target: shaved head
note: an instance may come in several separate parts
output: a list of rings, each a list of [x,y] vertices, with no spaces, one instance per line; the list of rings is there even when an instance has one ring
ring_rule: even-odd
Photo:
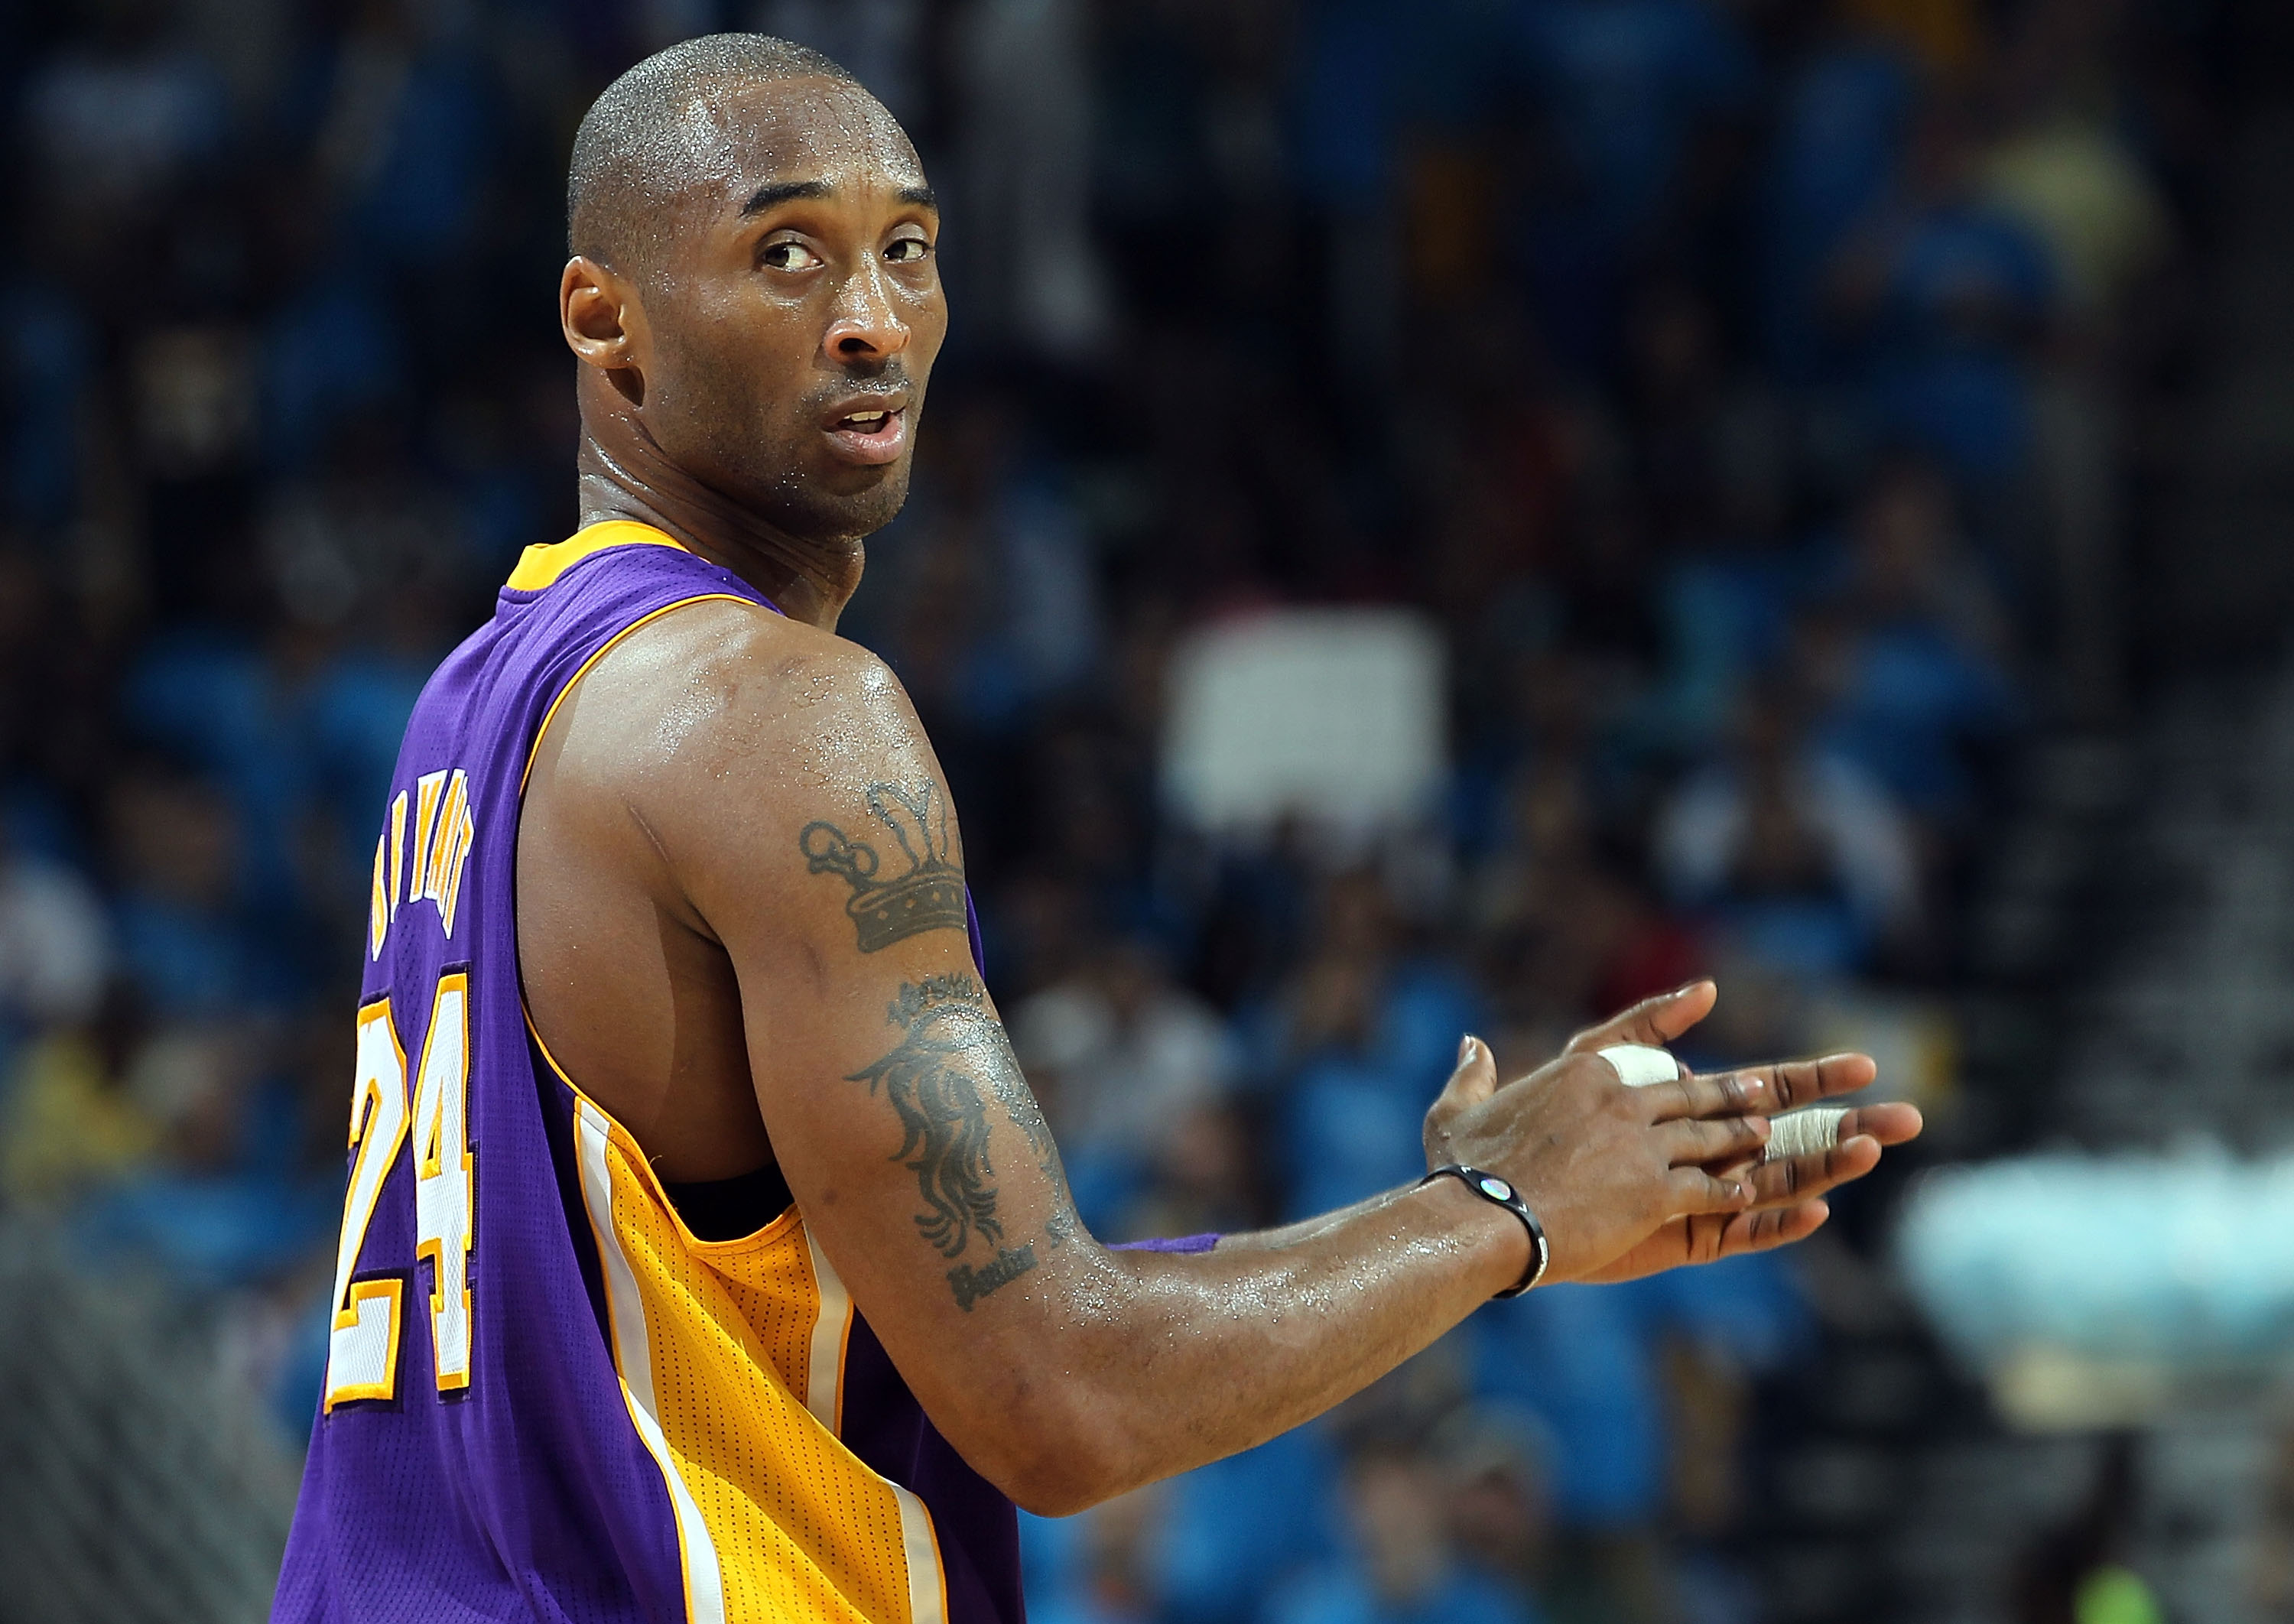
[[[724,164],[724,135],[718,116],[736,86],[805,78],[824,79],[866,94],[850,73],[816,50],[761,34],[724,33],[689,38],[639,62],[610,84],[584,115],[575,136],[568,170],[568,250],[633,275],[657,260],[668,231],[670,206],[697,185],[718,177]]]
[[[767,573],[815,597],[829,618],[858,580],[862,540],[897,513],[907,490],[915,426],[948,318],[937,264],[938,206],[912,143],[891,114],[848,73],[818,53],[765,35],[722,34],[687,40],[636,65],[608,87],[582,118],[571,157],[568,194],[571,256],[560,277],[560,326],[581,361],[585,514],[662,514],[692,537],[714,530]]]

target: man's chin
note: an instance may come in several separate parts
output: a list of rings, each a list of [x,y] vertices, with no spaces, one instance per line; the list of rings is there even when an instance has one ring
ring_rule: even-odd
[[[802,472],[766,488],[765,516],[789,534],[826,540],[857,539],[869,535],[891,522],[905,505],[910,484],[910,465],[906,458],[896,463],[866,467],[842,464]]]

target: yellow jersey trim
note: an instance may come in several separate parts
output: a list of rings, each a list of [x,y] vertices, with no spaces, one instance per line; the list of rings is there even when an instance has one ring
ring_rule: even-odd
[[[583,1101],[575,1106],[575,1134],[582,1193],[605,1280],[609,1337],[625,1403],[636,1433],[663,1474],[679,1542],[687,1624],[728,1624],[728,1606],[721,1565],[712,1532],[669,1447],[662,1429],[653,1374],[650,1333],[640,1289],[614,1221],[611,1172],[606,1155],[612,1131],[603,1114]]]
[[[682,551],[690,550],[657,527],[630,520],[608,520],[587,526],[562,542],[528,546],[505,584],[511,590],[539,591],[551,586],[568,568],[596,553],[612,548],[630,545],[663,545]]]

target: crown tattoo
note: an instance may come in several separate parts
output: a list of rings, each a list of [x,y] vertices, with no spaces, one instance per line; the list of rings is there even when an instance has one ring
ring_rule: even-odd
[[[817,819],[801,831],[800,844],[812,873],[837,873],[854,892],[845,906],[857,927],[860,951],[873,953],[907,938],[935,929],[967,929],[966,890],[962,869],[948,860],[949,832],[948,814],[937,786],[928,781],[914,792],[889,783],[872,785],[866,793],[870,811],[891,832],[907,863],[907,872],[893,879],[879,878],[882,862],[875,846],[851,838],[832,823]]]

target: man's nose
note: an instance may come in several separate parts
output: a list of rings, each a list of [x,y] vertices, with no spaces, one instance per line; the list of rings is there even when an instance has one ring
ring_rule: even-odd
[[[841,288],[835,310],[823,339],[828,360],[840,365],[887,359],[904,351],[909,341],[909,329],[896,311],[882,266],[873,254],[866,256]]]

